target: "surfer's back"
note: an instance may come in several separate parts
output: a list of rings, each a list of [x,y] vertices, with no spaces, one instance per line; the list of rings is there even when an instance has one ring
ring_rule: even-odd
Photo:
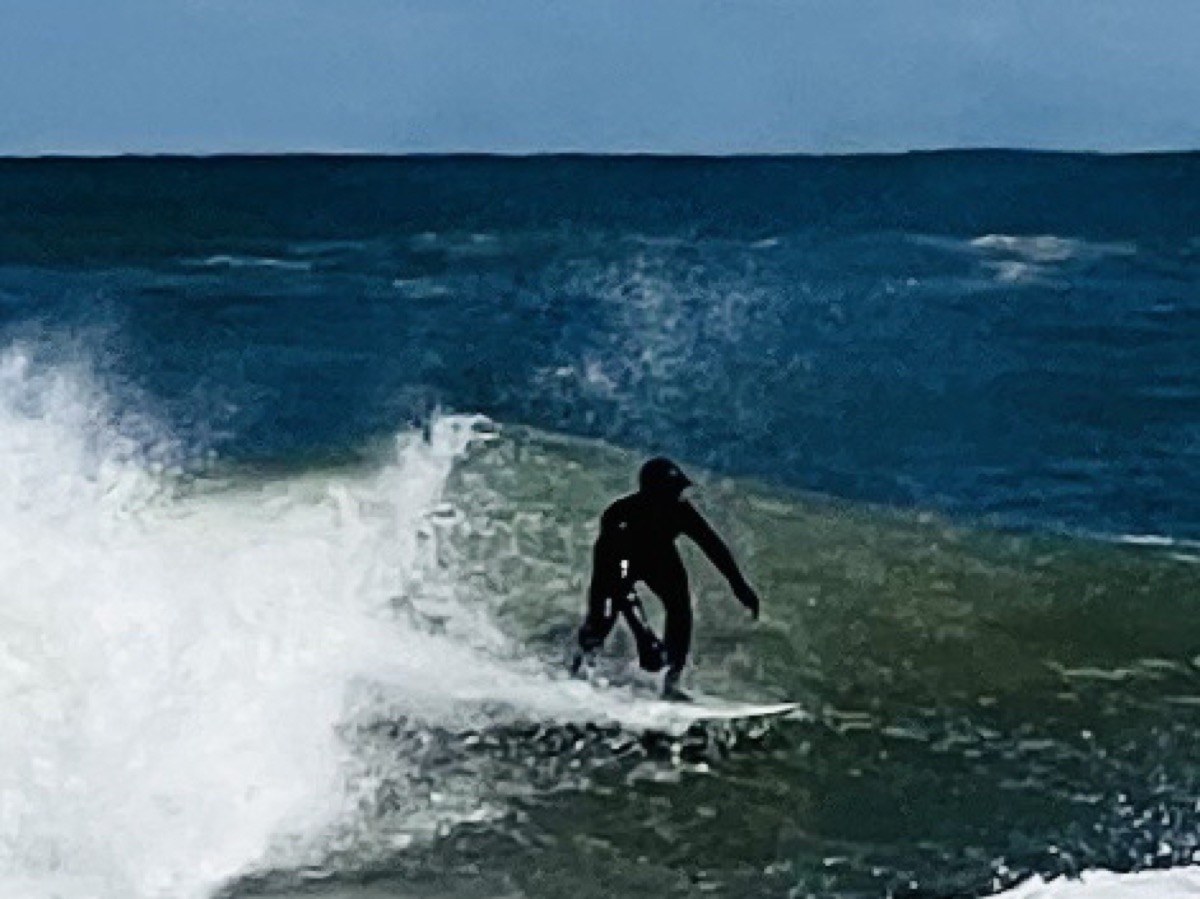
[[[619,498],[607,507],[601,517],[601,540],[610,541],[622,557],[632,560],[642,560],[663,552],[674,552],[674,541],[683,533],[687,532],[689,518],[698,514],[690,504],[681,500],[666,502],[639,492]]]

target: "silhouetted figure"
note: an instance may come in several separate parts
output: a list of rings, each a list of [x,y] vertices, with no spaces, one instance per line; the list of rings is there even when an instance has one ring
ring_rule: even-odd
[[[595,544],[587,616],[578,634],[579,647],[570,669],[577,674],[586,657],[596,652],[610,633],[619,614],[624,614],[638,644],[639,662],[648,672],[668,668],[662,691],[666,698],[687,699],[677,685],[688,656],[692,627],[692,610],[687,574],[674,542],[680,534],[688,536],[699,546],[728,581],[737,599],[757,618],[760,604],[758,597],[739,570],[727,546],[697,510],[681,494],[692,483],[673,461],[659,456],[644,463],[639,474],[639,491],[614,501],[601,516],[600,533]],[[664,641],[660,643],[648,625],[634,587],[641,581],[662,600],[666,613]]]

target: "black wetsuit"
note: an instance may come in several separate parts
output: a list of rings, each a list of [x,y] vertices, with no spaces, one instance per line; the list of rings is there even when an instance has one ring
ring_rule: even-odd
[[[579,633],[579,644],[585,652],[598,648],[611,631],[635,583],[642,582],[659,597],[667,611],[664,640],[668,666],[676,673],[686,665],[692,633],[692,608],[687,573],[674,542],[681,534],[692,538],[729,582],[740,599],[751,596],[756,610],[757,600],[738,568],[729,549],[694,506],[677,496],[663,496],[643,491],[618,499],[601,516],[600,533],[595,545],[592,578],[589,590],[587,617]]]

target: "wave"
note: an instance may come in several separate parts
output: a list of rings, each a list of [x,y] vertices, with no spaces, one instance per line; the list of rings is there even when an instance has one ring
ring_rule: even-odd
[[[965,240],[926,234],[913,234],[906,237],[911,244],[958,255],[967,253],[981,258],[980,265],[995,283],[1013,285],[1047,285],[1067,270],[1094,265],[1105,260],[1130,258],[1139,254],[1139,247],[1132,242],[1114,241],[1094,241],[1051,234],[1021,234],[989,233]]]
[[[1200,564],[1200,541],[1176,538],[1167,536],[1147,534],[1128,534],[1115,538],[1116,542],[1131,546],[1140,547],[1166,552],[1168,557],[1176,561],[1191,564]]]
[[[1059,878],[1048,881],[1040,877],[1035,877],[1018,887],[997,895],[1006,899],[1159,899],[1200,894],[1200,866],[1162,871],[1150,871],[1127,874],[1104,871],[1086,871],[1078,879]]]
[[[423,758],[431,740],[524,722],[611,722],[621,729],[663,728],[663,714],[626,689],[601,690],[547,673],[546,659],[513,644],[447,537],[465,523],[451,486],[457,465],[490,433],[485,419],[442,415],[423,432],[401,432],[384,458],[351,470],[311,470],[276,479],[213,468],[203,479],[183,478],[183,467],[163,464],[171,439],[124,436],[115,420],[101,379],[85,365],[44,366],[29,349],[11,347],[0,359],[0,727],[0,893],[25,896],[198,899],[258,871],[356,870],[463,823],[501,816],[506,801],[480,769],[438,769],[435,791]],[[414,743],[372,737],[380,725],[403,728]]]
[[[699,486],[696,501],[731,540],[764,598],[764,620],[750,627],[703,560],[688,559],[698,603],[694,687],[719,696],[796,698],[817,715],[815,725],[791,725],[768,759],[714,759],[702,785],[690,780],[666,822],[640,823],[637,797],[617,786],[618,798],[578,800],[597,817],[564,825],[573,803],[563,796],[558,813],[543,810],[521,835],[579,833],[607,842],[615,858],[633,859],[653,839],[669,838],[687,865],[705,851],[705,871],[728,878],[765,839],[795,876],[786,886],[764,876],[746,890],[872,895],[911,881],[931,896],[973,895],[1036,873],[1186,864],[1194,847],[1194,767],[1180,754],[1195,714],[1195,647],[1176,623],[1190,613],[1191,571],[1159,553],[1136,552],[1098,540],[968,530],[928,516],[860,506],[714,478],[684,461]],[[616,447],[508,426],[462,467],[475,489],[461,500],[455,543],[462,572],[471,572],[472,603],[491,607],[491,619],[535,653],[551,656],[577,616],[595,517],[607,499],[627,489],[638,458]],[[744,822],[749,835],[728,857],[709,845],[688,812],[697,791]],[[573,849],[538,853],[545,870],[566,870],[581,863]],[[759,803],[740,794],[739,772],[772,786]],[[604,656],[615,666],[632,651],[617,644]],[[937,847],[926,860],[914,862],[912,843]],[[836,888],[828,883],[828,857],[840,858]],[[853,809],[878,809],[868,824]]]
[[[969,240],[969,246],[985,251],[1010,255],[1032,263],[1053,263],[1082,258],[1093,259],[1105,256],[1132,256],[1138,251],[1135,245],[1123,242],[1100,243],[1062,237],[1051,234],[1030,235],[988,234]]]
[[[1062,266],[1072,263],[1092,263],[1105,258],[1134,256],[1138,251],[1135,245],[1127,243],[1098,243],[1048,234],[1036,235],[987,234],[970,240],[968,246],[989,255],[983,266],[992,272],[997,282],[1007,284],[1021,284],[1040,283]]]
[[[313,262],[301,260],[292,260],[270,257],[262,257],[226,254],[219,254],[203,258],[184,260],[184,264],[204,268],[231,269],[250,269],[255,268],[285,270],[290,271],[311,271],[313,267]]]
[[[366,703],[364,684],[374,684],[409,713],[435,716],[446,710],[446,693],[496,682],[496,673],[470,644],[418,631],[394,610],[406,601],[452,603],[452,585],[438,579],[430,559],[429,509],[436,508],[451,465],[471,439],[471,419],[439,420],[428,435],[401,434],[391,461],[362,475],[180,489],[138,444],[117,433],[101,390],[82,369],[38,371],[30,353],[14,347],[0,361],[0,610],[0,716],[5,739],[0,747],[0,885],[6,895],[198,897],[248,867],[316,851],[314,840],[343,817],[365,784],[347,784],[346,751],[337,728]]]
[[[703,563],[693,566],[697,596],[696,687],[722,697],[799,699],[817,718],[761,756],[727,762],[720,746],[689,769],[672,748],[660,759],[622,735],[663,725],[632,688],[598,689],[551,674],[578,615],[595,515],[606,499],[627,489],[637,461],[627,450],[460,416],[437,416],[425,432],[402,432],[375,460],[344,469],[307,469],[276,478],[214,465],[200,478],[184,478],[186,450],[147,419],[134,430],[113,416],[109,385],[85,365],[49,365],[19,346],[0,357],[0,728],[16,737],[0,744],[0,893],[34,895],[201,899],[228,884],[252,892],[255,872],[286,872],[285,882],[425,864],[435,865],[463,839],[480,834],[487,863],[512,876],[502,845],[552,834],[597,834],[633,860],[655,827],[698,854],[707,840],[682,801],[660,822],[631,785],[688,783],[713,808],[726,804],[775,847],[782,858],[843,851],[872,852],[838,875],[851,884],[908,870],[912,835],[900,830],[890,846],[803,797],[818,792],[854,806],[937,772],[958,795],[977,797],[944,823],[935,796],[904,794],[924,835],[950,852],[965,832],[973,842],[969,883],[987,874],[987,860],[1015,853],[1026,873],[1062,870],[1032,847],[1063,839],[1089,868],[1155,858],[1144,820],[1166,820],[1154,838],[1188,852],[1192,771],[1182,752],[1196,686],[1186,633],[1160,625],[1187,610],[1189,580],[1176,563],[1098,543],[968,532],[931,519],[779,494],[695,472],[702,506],[732,542],[765,595],[765,620],[752,627]],[[569,839],[536,856],[547,871],[567,871],[580,862]],[[741,794],[741,766],[774,784],[770,799]],[[1051,817],[1063,806],[1085,836],[1076,842]],[[729,874],[745,867],[740,849],[710,865]],[[606,657],[620,680],[625,651],[618,634]],[[1019,818],[994,827],[991,808]]]

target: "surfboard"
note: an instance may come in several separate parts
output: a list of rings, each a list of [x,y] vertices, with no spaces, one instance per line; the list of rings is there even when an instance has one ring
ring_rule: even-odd
[[[653,729],[666,728],[674,730],[705,722],[735,722],[778,718],[805,719],[811,718],[801,704],[795,701],[753,702],[727,699],[691,690],[687,691],[692,701],[672,701],[661,698],[657,684],[636,672],[630,677],[627,665],[610,675],[573,679],[568,688],[588,695],[580,701],[590,701],[600,716],[614,718],[632,726]]]
[[[760,704],[746,703],[721,703],[713,704],[709,701],[694,702],[688,703],[668,703],[682,713],[696,720],[724,720],[733,721],[746,719],[798,715],[802,710],[800,704],[795,702],[785,702]]]
[[[746,721],[776,719],[795,719],[807,717],[801,705],[795,702],[753,703],[727,701],[693,694],[693,702],[666,701],[661,699],[640,701],[635,706],[633,717],[639,719],[643,726],[676,729],[685,729],[693,725],[714,722],[734,723]]]

